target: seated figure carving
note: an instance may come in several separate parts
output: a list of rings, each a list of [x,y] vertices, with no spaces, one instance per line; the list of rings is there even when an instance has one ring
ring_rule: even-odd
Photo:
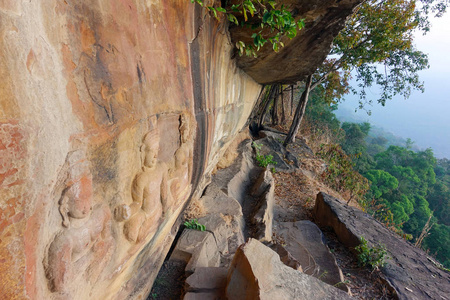
[[[62,218],[62,224],[65,229],[59,232],[49,246],[45,266],[46,276],[49,283],[49,287],[52,292],[66,292],[77,276],[84,275],[86,279],[93,283],[97,280],[101,272],[110,260],[115,242],[111,235],[111,212],[105,205],[100,204],[92,208],[93,193],[92,188],[92,176],[89,169],[89,164],[82,153],[81,159],[73,162],[70,158],[80,158],[79,150],[69,154],[69,166],[68,175],[64,183],[65,187],[59,201],[59,208]]]
[[[132,184],[131,195],[133,201],[130,205],[122,204],[116,207],[115,212],[115,219],[118,221],[125,221],[123,232],[128,241],[138,243],[147,239],[151,239],[156,232],[162,220],[166,206],[168,196],[167,171],[166,165],[162,162],[157,161],[159,149],[159,140],[160,138],[158,129],[154,129],[145,135],[141,149],[143,156],[143,163],[142,170],[136,175]]]

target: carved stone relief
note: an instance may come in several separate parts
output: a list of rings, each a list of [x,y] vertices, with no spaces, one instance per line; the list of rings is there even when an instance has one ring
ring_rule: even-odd
[[[142,145],[140,150],[142,155],[142,169],[134,178],[131,189],[131,193],[132,203],[118,205],[115,210],[115,219],[120,222],[124,222],[123,232],[127,240],[133,243],[139,243],[142,241],[151,239],[156,232],[164,217],[166,210],[169,196],[168,181],[168,173],[166,164],[158,160],[160,134],[158,128],[154,128],[144,136]]]
[[[98,280],[101,272],[110,260],[114,247],[114,241],[111,234],[111,214],[109,208],[103,204],[93,205],[92,177],[89,162],[86,158],[85,152],[81,150],[69,152],[63,171],[63,189],[58,203],[61,216],[63,229],[58,233],[50,244],[44,265],[49,287],[52,292],[65,293],[78,276],[83,276],[93,284]]]

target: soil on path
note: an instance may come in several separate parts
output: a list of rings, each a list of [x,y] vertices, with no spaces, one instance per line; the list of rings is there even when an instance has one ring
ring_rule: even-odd
[[[301,170],[290,173],[274,173],[276,183],[275,196],[274,219],[279,222],[290,221],[309,220],[314,222],[312,215],[312,210],[315,204],[316,195],[321,191],[325,192],[337,198],[345,199],[342,196],[322,182],[319,175],[323,167],[323,161],[315,157],[302,149],[302,144],[298,143],[291,148],[290,151],[294,150],[301,164]],[[343,273],[345,279],[344,281],[350,288],[355,299],[397,299],[395,297],[381,278],[378,271],[373,271],[368,268],[360,267],[357,261],[357,257],[339,242],[334,232],[326,228],[322,228],[328,246],[330,250],[335,256],[337,262]],[[279,239],[275,234],[275,240]]]

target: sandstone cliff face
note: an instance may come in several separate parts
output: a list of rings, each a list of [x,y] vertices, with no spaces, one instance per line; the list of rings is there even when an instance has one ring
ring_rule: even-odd
[[[1,240],[0,289],[4,298],[50,299],[54,298],[99,299],[135,297],[147,291],[174,237],[173,225],[193,190],[213,167],[222,149],[244,125],[261,86],[238,69],[230,59],[231,48],[224,25],[216,22],[189,1],[58,1],[27,1],[7,0],[0,3],[0,156],[0,226]]]
[[[116,299],[139,298],[147,294],[177,231],[176,220],[190,197],[201,193],[210,173],[228,144],[243,126],[262,87],[236,66],[226,24],[213,19],[198,6],[187,0],[154,0],[148,1],[126,0],[50,0],[42,1],[0,0],[0,289],[4,299]]]

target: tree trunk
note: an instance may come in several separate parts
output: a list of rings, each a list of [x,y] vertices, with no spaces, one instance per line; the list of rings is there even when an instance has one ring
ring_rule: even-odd
[[[291,117],[293,113],[294,101],[294,85],[291,85],[291,95],[290,110],[290,115]]]
[[[281,104],[282,111],[281,112],[281,123],[284,124],[286,120],[285,108],[285,104],[283,92],[283,85],[281,85],[280,88]]]
[[[274,92],[276,87],[276,85],[272,85],[270,88],[266,102],[264,104],[263,109],[261,112],[260,117],[258,123],[258,128],[261,128],[264,120],[266,116],[267,111],[273,97]]]
[[[266,87],[266,85],[263,85],[261,89],[260,93],[254,106],[252,111],[250,119],[255,119],[259,114],[262,109],[265,97],[265,94],[267,94]]]
[[[302,94],[298,105],[288,134],[283,144],[285,147],[290,143],[294,141],[302,120],[303,116],[305,112],[307,101],[308,103],[309,94],[311,86],[312,79],[312,75],[309,75],[306,82],[305,89]]]
[[[272,125],[277,125],[279,124],[279,120],[278,115],[279,115],[278,110],[279,103],[280,85],[278,84],[276,84],[275,92],[274,97],[272,113]]]

